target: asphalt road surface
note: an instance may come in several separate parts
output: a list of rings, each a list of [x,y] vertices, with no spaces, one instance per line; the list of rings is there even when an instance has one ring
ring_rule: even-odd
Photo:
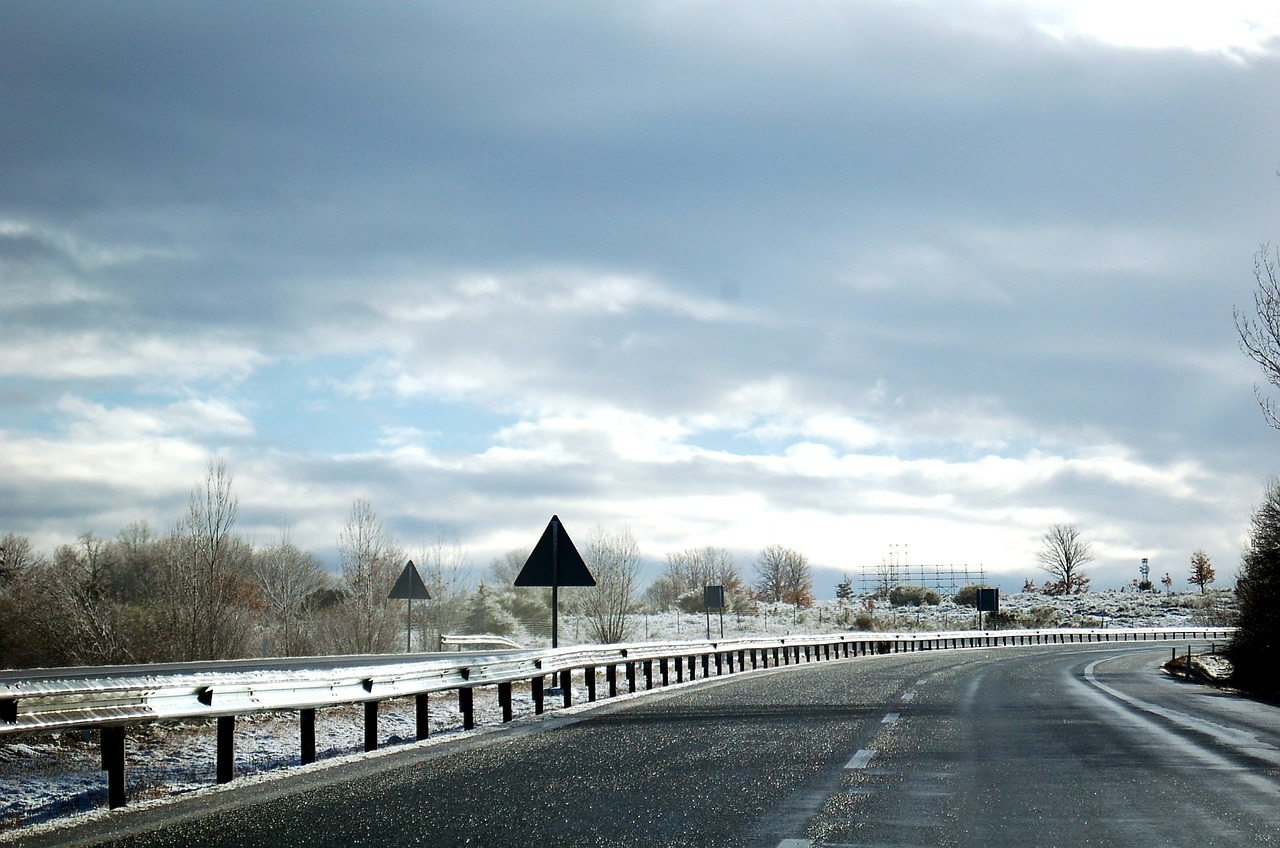
[[[431,747],[409,748],[372,760],[196,796],[151,809],[126,809],[81,827],[33,834],[18,845],[213,846],[479,846],[839,846],[1280,846],[1280,709],[1167,678],[1156,670],[1170,646],[1082,645],[906,654],[823,663],[718,679]]]

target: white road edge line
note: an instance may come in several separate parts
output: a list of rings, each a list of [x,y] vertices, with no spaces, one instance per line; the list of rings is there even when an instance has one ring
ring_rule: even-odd
[[[1202,719],[1171,709],[1147,702],[1119,691],[1097,679],[1094,668],[1111,657],[1090,663],[1084,671],[1085,678],[1092,686],[1141,711],[1159,716],[1185,729],[1201,733],[1240,752],[1276,766],[1280,766],[1280,749],[1259,740],[1255,734]]]
[[[1280,798],[1280,789],[1273,781],[1231,761],[1197,742],[1193,737],[1173,731],[1143,713],[1147,712],[1139,703],[1150,707],[1155,706],[1123,694],[1099,681],[1093,673],[1095,667],[1113,656],[1095,662],[1086,667],[1084,682],[1069,673],[1065,678],[1095,702],[1113,711],[1133,727],[1141,728],[1147,739],[1160,738],[1168,751],[1179,750],[1209,767],[1235,776],[1239,781],[1272,798]]]
[[[886,714],[882,720],[882,724],[893,724],[897,722],[900,717],[900,714],[896,712],[891,712]]]
[[[859,749],[845,767],[849,770],[863,769],[867,767],[875,753],[875,749]]]

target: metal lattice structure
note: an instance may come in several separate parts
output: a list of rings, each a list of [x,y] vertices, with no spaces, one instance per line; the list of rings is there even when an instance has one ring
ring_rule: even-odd
[[[954,597],[965,585],[982,585],[986,580],[984,564],[913,564],[899,561],[895,558],[888,558],[877,566],[862,567],[860,588],[863,596],[876,595],[895,587],[904,585],[919,586],[937,591],[941,597]]]

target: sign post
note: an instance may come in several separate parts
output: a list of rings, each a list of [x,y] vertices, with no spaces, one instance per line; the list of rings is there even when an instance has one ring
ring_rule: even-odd
[[[408,601],[408,608],[406,630],[406,653],[411,652],[411,634],[412,606],[413,600],[429,600],[431,596],[414,563],[411,559],[406,565],[389,594],[389,599],[404,599]]]
[[[553,515],[547,527],[514,582],[515,587],[552,587],[552,648],[558,647],[558,594],[560,586],[595,586],[596,582],[557,516]]]
[[[718,608],[720,617],[720,637],[723,638],[724,634],[723,623],[725,603],[724,586],[718,585],[716,586],[704,586],[704,609],[707,619],[707,638],[709,642],[711,638],[710,611]]]

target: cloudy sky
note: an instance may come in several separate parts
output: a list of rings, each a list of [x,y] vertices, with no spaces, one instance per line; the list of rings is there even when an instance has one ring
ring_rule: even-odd
[[[0,531],[26,534],[45,551],[86,531],[109,537],[136,520],[167,531],[214,455],[228,461],[241,502],[240,533],[266,543],[287,527],[294,541],[330,559],[354,498],[363,496],[410,551],[442,534],[459,539],[478,569],[508,549],[532,547],[553,512],[579,540],[599,526],[629,526],[652,564],[671,551],[712,544],[734,550],[747,570],[760,546],[783,543],[810,556],[825,596],[839,577],[896,556],[913,564],[979,564],[1011,589],[1033,576],[1040,537],[1053,522],[1074,522],[1095,547],[1095,585],[1127,584],[1143,556],[1184,586],[1191,551],[1203,546],[1229,580],[1253,506],[1280,465],[1280,434],[1267,428],[1252,393],[1261,376],[1238,348],[1231,310],[1252,305],[1254,253],[1280,235],[1280,15],[1273,2],[1012,2],[1005,0],[859,2],[97,3],[6,0],[0,21]]]

